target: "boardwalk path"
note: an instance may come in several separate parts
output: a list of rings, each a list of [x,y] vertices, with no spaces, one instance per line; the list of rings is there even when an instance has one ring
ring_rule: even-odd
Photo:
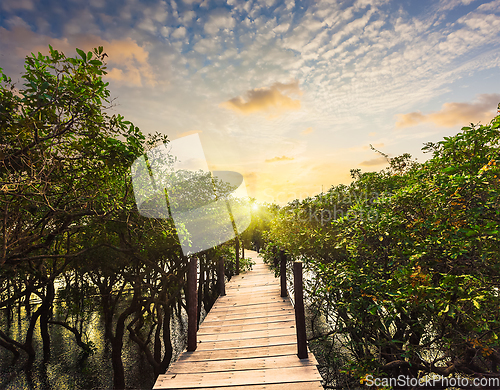
[[[153,389],[226,389],[237,388],[243,390],[255,389],[290,390],[322,389],[320,382],[321,378],[316,367],[317,362],[311,352],[308,359],[298,359],[294,311],[288,298],[280,298],[280,288],[279,281],[254,251],[245,251],[246,257],[251,257],[256,263],[251,271],[235,276],[226,286],[226,295],[218,299],[199,329],[197,350],[193,352],[183,352],[177,361],[170,366],[166,374],[159,376]]]

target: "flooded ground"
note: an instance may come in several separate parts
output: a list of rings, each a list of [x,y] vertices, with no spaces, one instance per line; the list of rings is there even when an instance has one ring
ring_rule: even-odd
[[[95,353],[85,358],[80,348],[75,344],[73,333],[58,325],[50,325],[51,347],[51,358],[47,363],[43,363],[41,336],[38,327],[34,335],[34,346],[37,353],[37,357],[32,369],[28,371],[22,368],[26,362],[26,355],[22,352],[18,361],[13,361],[13,354],[4,348],[0,347],[0,390],[20,390],[24,389],[51,390],[109,389],[113,388],[113,373],[111,363],[111,347],[104,337],[104,329],[102,316],[97,312],[89,312],[83,327],[85,337],[95,345]],[[152,368],[135,343],[125,335],[122,356],[125,372],[125,382],[128,389],[152,389],[155,380]],[[5,311],[0,311],[0,328],[8,335],[14,339],[24,341],[24,337],[28,323],[23,307],[20,312],[16,311],[9,325]],[[181,321],[172,319],[171,328],[174,353],[174,361],[186,346],[185,331],[187,325],[186,317]],[[32,310],[36,310],[36,305]]]

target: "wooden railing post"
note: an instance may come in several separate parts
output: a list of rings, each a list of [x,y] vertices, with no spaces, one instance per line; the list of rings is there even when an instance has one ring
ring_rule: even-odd
[[[281,297],[287,297],[287,287],[286,282],[287,284],[286,275],[286,255],[284,251],[280,251],[279,255],[280,261],[280,273]]]
[[[226,295],[225,290],[225,274],[224,261],[224,257],[220,255],[218,266],[218,276],[219,294],[220,296],[224,296]]]
[[[239,275],[240,257],[240,245],[239,238],[240,237],[236,236],[235,250],[236,254],[236,269],[235,274],[238,275]]]
[[[188,295],[187,300],[188,322],[188,342],[187,351],[195,351],[197,347],[197,326],[198,328],[197,319],[197,259],[194,255],[190,260],[188,267],[187,283]]]
[[[304,359],[308,357],[307,346],[306,332],[305,321],[305,315],[303,297],[303,287],[302,266],[302,262],[294,262],[293,268],[294,278],[294,290],[296,329],[297,335],[297,345],[298,355],[299,359]]]

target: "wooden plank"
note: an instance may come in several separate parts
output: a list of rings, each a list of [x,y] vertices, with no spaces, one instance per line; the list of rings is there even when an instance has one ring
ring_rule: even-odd
[[[210,327],[206,326],[199,329],[198,334],[200,336],[202,335],[215,334],[223,332],[226,334],[238,332],[250,332],[263,330],[276,329],[287,328],[285,327],[295,328],[295,320],[291,316],[281,321],[268,321],[264,322],[260,321],[256,322],[244,323],[236,325],[232,324],[224,323],[224,325]]]
[[[270,289],[271,288],[266,288],[259,292],[251,291],[253,290],[238,293],[238,298],[235,297],[231,295],[232,296],[223,296],[218,298],[217,302],[224,302],[231,299],[246,299],[246,297],[255,296],[261,296],[276,297],[276,292],[280,291],[279,290],[274,288]]]
[[[200,341],[198,344],[198,349],[202,350],[221,349],[238,348],[251,347],[266,346],[288,344],[292,343],[296,344],[296,335],[287,335],[285,336],[280,336],[264,337],[241,340],[230,340],[214,341],[204,342]]]
[[[249,296],[245,298],[239,299],[230,299],[218,302],[214,304],[213,308],[222,308],[220,309],[227,308],[236,307],[261,305],[272,304],[290,304],[288,300],[274,296],[275,297],[265,296],[256,295],[254,296]]]
[[[228,349],[206,350],[196,351],[196,353],[185,352],[179,356],[178,361],[192,361],[215,360],[240,359],[260,357],[267,357],[289,355],[294,355],[297,351],[296,343],[289,343],[291,344],[286,344],[247,348],[239,349]]]
[[[265,384],[275,384],[303,382],[309,382],[312,380],[322,380],[315,366],[304,366],[302,367],[284,367],[260,370],[236,370],[221,372],[215,372],[186,374],[160,375],[153,389],[179,389],[220,387]]]
[[[228,326],[245,324],[248,325],[258,323],[268,323],[279,322],[283,321],[294,320],[293,312],[289,314],[285,312],[271,316],[261,316],[257,314],[252,316],[243,318],[237,317],[233,319],[229,319],[225,321],[206,319],[199,328],[202,329],[213,327],[221,327],[223,324]]]
[[[236,340],[241,341],[250,339],[265,338],[278,337],[290,335],[296,335],[296,331],[295,328],[286,327],[288,328],[274,329],[270,329],[258,330],[251,332],[212,333],[213,334],[198,335],[198,340],[203,343],[215,341],[232,341]]]
[[[212,372],[229,371],[234,370],[239,371],[244,370],[269,369],[279,367],[294,367],[313,366],[317,364],[316,359],[297,359],[296,355],[286,355],[282,356],[264,357],[241,359],[232,359],[212,361],[199,361],[195,362],[191,361],[178,361],[172,364],[168,371],[172,374],[199,373]]]
[[[217,313],[217,314],[213,313],[209,321],[225,321],[235,319],[258,318],[258,317],[265,318],[277,318],[283,315],[294,315],[294,311],[290,308],[286,309],[285,308],[281,308],[275,311],[273,316],[269,316],[270,312],[261,313],[263,312],[257,313],[253,310],[238,311],[224,312]]]
[[[265,300],[279,300],[281,297],[277,296],[278,290],[273,290],[268,289],[257,292],[251,290],[247,292],[239,292],[235,297],[234,295],[221,297],[216,301],[216,304],[220,305],[237,302],[241,302],[250,299],[254,299],[259,298],[264,301]]]
[[[212,307],[215,310],[221,309],[220,310],[237,308],[241,307],[252,306],[264,307],[270,305],[278,306],[281,307],[285,307],[292,304],[289,301],[275,298],[274,299],[268,298],[257,297],[253,298],[248,298],[242,301],[231,301],[218,303]]]
[[[281,384],[276,384],[256,385],[236,386],[218,387],[214,387],[209,390],[227,390],[231,389],[242,390],[264,390],[262,389],[271,390],[323,390],[323,386],[317,381],[312,381],[310,382],[289,383]]]
[[[265,291],[269,291],[270,289],[279,288],[279,284],[275,282],[271,283],[270,283],[255,285],[257,284],[251,285],[252,284],[244,285],[239,284],[237,285],[232,285],[228,284],[228,289],[233,293],[245,293],[254,292]]]
[[[273,311],[280,308],[284,310],[287,309],[294,309],[290,302],[276,301],[267,301],[269,302],[264,302],[257,304],[236,304],[229,306],[215,306],[210,310],[215,314],[219,314],[220,312],[229,311],[227,312],[238,310],[245,311],[243,310],[263,311],[261,310],[268,311]]]

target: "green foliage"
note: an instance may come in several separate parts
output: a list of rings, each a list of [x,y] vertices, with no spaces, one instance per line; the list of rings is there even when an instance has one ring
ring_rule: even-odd
[[[433,153],[432,158],[423,164],[418,164],[408,155],[390,159],[390,168],[377,173],[352,171],[354,181],[350,185],[333,187],[325,194],[299,202],[295,201],[282,208],[268,235],[268,245],[285,249],[291,257],[305,261],[315,276],[309,283],[311,304],[317,311],[316,319],[326,320],[327,328],[322,330],[334,350],[346,357],[338,370],[349,374],[355,383],[368,374],[397,376],[401,374],[416,377],[424,372],[432,372],[446,376],[452,372],[476,376],[486,372],[496,375],[500,354],[498,335],[500,328],[499,306],[500,302],[500,228],[499,169],[500,115],[487,126],[475,125],[464,127],[460,133],[437,143],[428,143],[423,149]],[[274,252],[267,250],[267,258]]]
[[[34,361],[33,331],[41,331],[44,357],[48,361],[50,353],[49,325],[61,327],[70,332],[84,357],[93,353],[96,348],[89,336],[96,310],[100,312],[104,321],[104,337],[111,344],[114,388],[126,388],[121,354],[125,335],[137,344],[156,375],[165,371],[171,360],[173,351],[170,339],[170,321],[174,311],[180,322],[183,316],[182,291],[186,281],[187,259],[182,254],[176,227],[170,218],[145,218],[138,212],[131,181],[130,166],[143,153],[168,140],[166,135],[156,134],[146,138],[138,128],[118,114],[108,114],[111,103],[108,85],[101,77],[106,74],[103,47],[87,52],[76,48],[77,56],[73,59],[50,47],[49,55],[33,54],[25,59],[24,86],[18,87],[0,71],[0,240],[2,247],[0,262],[0,308],[10,312],[35,293],[43,302],[27,321],[26,334],[9,334],[0,330],[0,345],[15,354],[21,349]],[[200,262],[200,298],[207,311],[218,296],[213,276],[220,256],[232,254],[228,243],[196,255]],[[216,185],[220,193],[231,192],[231,188],[198,173],[180,172],[178,180],[187,182],[181,198],[187,204],[171,206],[193,208],[204,203]],[[248,259],[240,263],[244,270],[252,265]],[[155,378],[140,378],[147,383]]]
[[[137,127],[124,121],[120,114],[109,116],[106,112],[110,94],[102,77],[106,68],[101,60],[103,48],[98,48],[84,56],[82,51],[77,51],[82,58],[68,58],[50,46],[50,55],[34,54],[26,58],[23,88],[18,88],[7,78],[3,77],[3,84],[0,90],[0,165],[1,185],[0,202],[5,217],[1,219],[6,226],[1,264],[17,264],[25,258],[40,256],[44,254],[57,255],[66,250],[56,249],[56,239],[79,228],[79,224],[91,217],[104,216],[122,207],[119,200],[126,184],[123,180],[132,161],[143,152],[144,137]]]
[[[241,258],[240,261],[240,272],[244,272],[252,270],[253,265],[257,264],[250,258]]]

